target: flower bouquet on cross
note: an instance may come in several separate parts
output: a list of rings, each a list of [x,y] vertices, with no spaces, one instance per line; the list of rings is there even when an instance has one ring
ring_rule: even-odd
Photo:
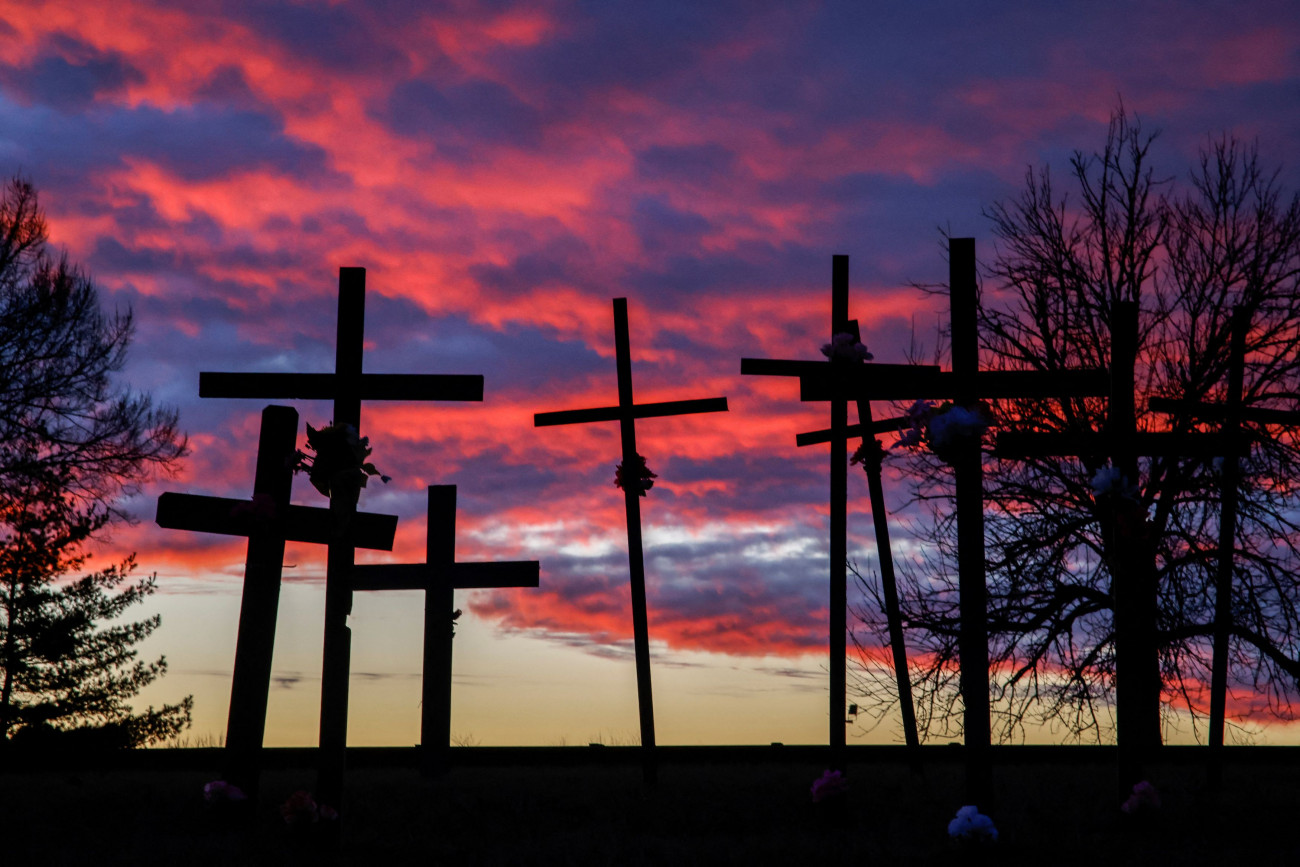
[[[621,462],[616,468],[614,484],[621,489],[638,491],[639,496],[644,497],[649,489],[653,487],[653,479],[659,477],[647,467],[646,458],[637,453],[631,461]],[[633,464],[629,469],[628,463]]]
[[[899,438],[894,447],[918,448],[926,447],[943,462],[951,464],[954,449],[962,443],[981,439],[991,424],[991,413],[986,403],[980,401],[971,406],[961,406],[948,401],[937,405],[927,400],[918,400],[904,413],[911,425]]]
[[[318,430],[307,424],[307,447],[313,454],[295,451],[293,467],[294,472],[305,471],[313,487],[331,500],[331,508],[355,509],[360,489],[366,486],[370,476],[378,476],[384,484],[392,480],[367,460],[372,453],[367,437],[361,437],[353,425],[332,423]]]

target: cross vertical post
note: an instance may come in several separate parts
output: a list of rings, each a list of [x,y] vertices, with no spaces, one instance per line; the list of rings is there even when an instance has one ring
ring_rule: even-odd
[[[634,641],[634,653],[638,692],[638,712],[642,746],[647,755],[651,755],[656,744],[648,637],[648,622],[640,502],[642,492],[630,477],[630,468],[636,465],[637,455],[635,432],[634,402],[630,354],[630,341],[626,298],[618,298],[613,300],[622,465],[628,473],[623,488],[625,503]],[[648,765],[647,779],[653,784],[657,769],[654,765]]]
[[[318,784],[320,801],[342,809],[343,778],[346,772],[346,755],[351,645],[351,631],[347,623],[352,607],[352,596],[348,578],[355,562],[355,551],[348,539],[349,516],[356,511],[356,502],[336,504],[331,496],[331,510],[334,515],[333,531],[328,549],[324,625],[319,746],[321,752]],[[340,267],[333,422],[360,430],[360,390],[364,341],[365,269],[360,268]]]
[[[643,779],[648,786],[657,783],[654,721],[645,584],[644,558],[639,499],[646,492],[636,471],[642,462],[636,450],[635,419],[728,410],[726,397],[636,404],[633,396],[627,304],[626,298],[615,298],[613,302],[618,394],[618,406],[536,413],[534,417],[535,427],[617,420],[620,424],[620,444],[627,529],[635,662],[638,688],[638,708],[643,760]]]
[[[844,368],[855,363],[847,358],[831,357],[831,368],[837,387],[830,403],[831,431],[829,466],[830,510],[829,544],[830,550],[829,577],[830,590],[829,605],[829,740],[832,764],[841,770],[844,766],[846,694],[847,564],[847,412],[848,402],[844,380]],[[831,342],[837,333],[848,333],[849,256],[835,253],[832,263],[832,299]]]
[[[232,679],[226,741],[226,779],[245,792],[255,804],[260,780],[260,753],[264,739],[282,569],[286,541],[282,531],[278,533],[268,525],[249,534]],[[289,506],[293,473],[289,462],[295,451],[298,415],[293,408],[267,405],[262,414],[253,493],[254,505],[262,498],[279,514],[283,514]]]
[[[991,737],[984,535],[982,450],[978,438],[963,438],[953,449],[955,504],[957,522],[960,613],[958,652],[960,663],[960,687],[963,700],[967,796],[971,803],[991,806],[992,772],[989,750]],[[979,368],[975,242],[973,238],[950,238],[949,259],[951,358],[954,386],[953,405],[971,408],[978,403],[975,375]]]
[[[1210,771],[1211,785],[1216,788],[1221,786],[1226,707],[1228,657],[1232,622],[1232,590],[1240,469],[1238,456],[1234,453],[1224,456],[1218,557],[1216,567],[1214,629],[1212,658],[1209,744],[1211,752]],[[1234,444],[1239,439],[1244,378],[1245,341],[1250,327],[1250,317],[1248,308],[1238,307],[1233,310],[1231,323],[1230,358],[1226,411],[1221,430]]]

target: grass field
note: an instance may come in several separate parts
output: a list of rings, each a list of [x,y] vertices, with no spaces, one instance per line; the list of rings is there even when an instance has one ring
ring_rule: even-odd
[[[1206,789],[1201,768],[1182,762],[1152,766],[1149,773],[1164,802],[1159,812],[1134,818],[1117,810],[1113,772],[1107,763],[1020,763],[997,770],[997,803],[988,811],[1000,830],[1000,841],[982,851],[962,851],[947,838],[946,825],[962,802],[961,765],[935,762],[919,775],[897,762],[850,764],[851,793],[841,805],[813,804],[808,789],[824,768],[812,763],[770,762],[711,764],[664,762],[657,787],[646,789],[636,764],[459,767],[435,781],[401,768],[357,767],[349,771],[344,827],[336,840],[321,826],[289,827],[280,819],[277,806],[297,788],[311,788],[314,772],[289,768],[265,773],[261,802],[243,819],[213,808],[202,800],[202,787],[214,774],[198,770],[113,770],[0,773],[0,865],[474,864],[543,865],[813,864],[817,865],[1022,864],[1198,865],[1289,864],[1300,860],[1298,769],[1294,763],[1232,763],[1217,797]]]

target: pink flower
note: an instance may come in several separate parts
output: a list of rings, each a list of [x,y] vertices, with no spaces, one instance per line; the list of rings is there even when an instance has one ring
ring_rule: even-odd
[[[1119,809],[1128,814],[1133,814],[1155,810],[1162,806],[1158,793],[1153,785],[1147,781],[1142,781],[1134,785],[1131,795],[1125,800]]]
[[[280,806],[280,812],[285,822],[290,825],[312,823],[319,821],[320,815],[320,809],[309,793],[303,790],[298,790],[292,794],[286,802]]]
[[[811,793],[813,802],[818,803],[835,798],[842,797],[847,794],[849,785],[847,780],[840,771],[826,770],[821,777],[812,784]]]
[[[868,351],[867,347],[851,334],[846,332],[834,334],[831,343],[824,344],[821,349],[822,354],[831,359],[840,358],[860,362],[873,360],[874,355]]]
[[[203,788],[204,800],[209,803],[236,802],[247,800],[246,794],[236,786],[223,780],[217,780],[206,783]]]

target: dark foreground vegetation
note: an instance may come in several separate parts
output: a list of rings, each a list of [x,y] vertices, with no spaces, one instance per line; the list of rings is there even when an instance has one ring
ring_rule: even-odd
[[[1298,761],[1287,748],[1233,750],[1220,795],[1208,791],[1203,772],[1186,751],[1171,750],[1149,773],[1163,800],[1159,810],[1133,817],[1119,811],[1109,751],[1041,752],[1036,759],[1001,763],[996,777],[997,803],[988,809],[1001,834],[997,845],[966,851],[949,840],[945,828],[963,802],[961,765],[935,747],[923,774],[911,772],[897,752],[866,752],[847,769],[852,788],[845,802],[813,804],[809,786],[824,771],[816,752],[790,752],[784,761],[758,750],[711,762],[698,755],[663,762],[657,788],[643,788],[639,766],[609,747],[602,761],[502,762],[509,753],[490,753],[435,780],[359,753],[348,775],[345,826],[335,838],[324,824],[288,827],[278,808],[296,789],[312,787],[314,773],[282,757],[265,776],[260,802],[243,814],[205,803],[202,790],[220,764],[216,751],[151,751],[146,761],[0,772],[0,816],[7,833],[3,862],[8,865],[155,864],[511,864],[812,864],[1224,864],[1295,863],[1300,851],[1296,822]],[[570,759],[586,750],[554,747]]]

